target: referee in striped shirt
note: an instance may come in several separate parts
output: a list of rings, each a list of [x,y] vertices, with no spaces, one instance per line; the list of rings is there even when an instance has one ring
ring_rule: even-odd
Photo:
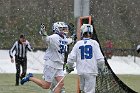
[[[12,63],[14,63],[14,59],[13,56],[15,56],[16,71],[16,84],[14,85],[18,86],[19,84],[19,79],[23,79],[21,78],[25,77],[27,69],[27,51],[32,51],[32,48],[28,41],[26,40],[25,35],[20,35],[20,36],[19,40],[15,42],[13,46],[10,50],[9,53],[11,60]],[[20,76],[21,69],[20,71],[20,69],[20,65],[22,68],[22,72]],[[14,52],[15,50],[15,54]]]

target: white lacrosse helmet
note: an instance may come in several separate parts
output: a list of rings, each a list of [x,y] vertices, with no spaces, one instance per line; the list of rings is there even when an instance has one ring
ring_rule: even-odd
[[[89,24],[83,24],[80,29],[81,29],[81,35],[83,36],[84,33],[87,32],[91,33],[92,35],[93,31],[93,26]]]
[[[68,25],[64,22],[56,22],[54,23],[52,28],[53,32],[58,34],[63,32],[64,33],[68,31]]]

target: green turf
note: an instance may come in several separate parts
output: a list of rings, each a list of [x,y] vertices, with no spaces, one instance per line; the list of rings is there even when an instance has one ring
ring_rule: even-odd
[[[15,86],[15,74],[0,74],[0,93],[48,93],[47,90],[43,89],[32,82],[25,83],[25,85]],[[65,86],[67,93],[75,93],[76,89],[77,77],[76,75],[68,75],[65,79]],[[42,79],[41,77],[43,76],[41,75],[35,74],[34,76],[39,78],[41,79]]]
[[[47,90],[41,88],[35,84],[31,82],[29,82],[24,85],[17,86],[13,85],[15,84],[15,74],[0,74],[0,93],[48,93]],[[140,76],[126,75],[119,75],[119,78],[129,86],[133,89],[137,91],[138,92],[140,92],[139,85],[140,87]],[[65,84],[66,92],[69,93],[76,93],[77,76],[78,75],[68,75],[65,79]],[[35,76],[41,79],[42,75],[35,74]]]

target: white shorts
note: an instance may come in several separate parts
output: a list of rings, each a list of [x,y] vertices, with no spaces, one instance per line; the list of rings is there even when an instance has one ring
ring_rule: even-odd
[[[57,69],[47,65],[44,67],[44,72],[43,70],[44,76],[44,80],[48,82],[52,82],[54,78],[60,76],[64,76],[64,72],[63,69]]]
[[[82,90],[86,93],[95,93],[96,81],[96,75],[90,74],[83,74],[78,76],[80,76],[80,90]]]

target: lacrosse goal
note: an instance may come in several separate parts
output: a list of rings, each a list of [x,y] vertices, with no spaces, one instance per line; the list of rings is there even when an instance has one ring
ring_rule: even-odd
[[[113,71],[109,65],[105,57],[105,72],[100,72],[99,70],[99,75],[97,76],[96,85],[96,93],[138,93],[136,92],[130,88],[119,79]],[[80,32],[80,28],[82,24],[89,24],[93,25],[93,34],[92,39],[96,40],[99,44],[100,46],[100,43],[97,36],[95,27],[94,26],[93,21],[91,16],[87,16],[83,17],[79,17],[77,23],[77,40],[80,40],[81,39]],[[77,84],[77,93],[80,93],[80,90],[79,79],[78,77]],[[104,54],[101,47],[100,48],[103,54],[104,56]]]

